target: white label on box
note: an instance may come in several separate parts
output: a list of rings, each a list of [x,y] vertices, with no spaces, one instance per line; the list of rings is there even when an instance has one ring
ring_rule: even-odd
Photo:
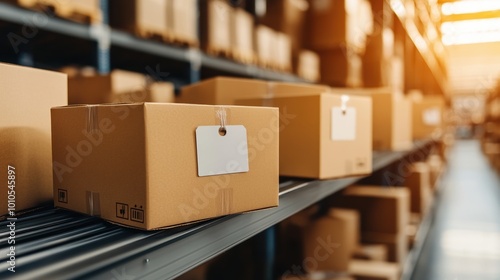
[[[352,141],[356,139],[356,109],[353,107],[346,107],[344,110],[340,107],[332,107],[332,120],[331,137],[333,141]]]
[[[431,109],[424,110],[422,115],[424,124],[431,126],[441,125],[441,112],[439,108],[429,108]]]
[[[227,125],[224,132],[220,126],[199,126],[196,130],[197,160],[198,166],[198,177],[208,176],[227,174],[249,172],[248,153],[247,132],[245,127],[241,125]]]

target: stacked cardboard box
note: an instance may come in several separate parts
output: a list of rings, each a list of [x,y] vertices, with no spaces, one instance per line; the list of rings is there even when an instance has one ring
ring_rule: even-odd
[[[39,206],[44,203],[50,203],[53,197],[52,186],[52,168],[50,122],[50,107],[67,105],[67,78],[65,74],[58,73],[0,63],[0,122],[0,161],[3,165],[0,178],[4,183],[5,193],[0,200],[0,216],[6,215],[9,207],[15,214],[27,209]],[[8,200],[7,191],[9,191],[11,201]]]
[[[48,8],[52,9],[56,15],[77,22],[97,24],[102,21],[102,14],[99,3],[99,0],[4,0],[4,2],[14,2],[23,7],[38,10]]]
[[[362,86],[362,66],[361,55],[364,53],[366,45],[366,37],[371,31],[373,24],[373,18],[369,1],[361,0],[354,1],[340,0],[334,0],[330,1],[310,1],[310,6],[308,14],[307,47],[317,52],[321,59],[321,81],[332,86],[341,86],[358,87]]]
[[[231,57],[231,20],[233,17],[233,9],[225,0],[209,0],[200,2],[200,23],[201,43],[203,50],[210,54],[223,56],[227,57]]]
[[[132,227],[149,230],[179,225],[225,215],[278,206],[278,135],[270,132],[278,131],[278,110],[274,108],[258,108],[157,103],[103,105],[58,107],[52,109],[52,145],[53,149],[55,206],[101,217],[113,222]],[[272,133],[262,136],[263,131]]]
[[[421,217],[426,215],[432,202],[431,170],[426,162],[416,162],[411,165],[408,176],[405,179],[404,185],[408,188],[410,192],[411,202],[410,201],[411,208],[411,212],[417,214]]]
[[[309,50],[300,50],[298,54],[293,57],[294,72],[300,77],[304,79],[308,80],[312,82],[318,82],[320,79],[320,59],[317,53]]]
[[[305,228],[304,253],[306,257],[315,258],[316,262],[315,266],[308,268],[308,272],[321,271],[346,272],[349,268],[349,264],[352,255],[359,242],[359,215],[357,211],[337,208],[332,208],[327,215],[311,222],[309,226]],[[319,254],[321,250],[323,251],[321,255]]]
[[[363,243],[382,244],[387,246],[388,250],[388,260],[392,262],[396,262],[400,265],[404,264],[408,249],[408,244],[406,230],[409,223],[410,215],[410,195],[408,189],[392,187],[392,188],[372,186],[353,186],[346,189],[341,196],[334,197],[331,202],[333,206],[354,209],[359,211],[361,219],[361,239]]]
[[[255,63],[254,40],[254,23],[252,15],[248,13],[244,10],[236,7],[233,11],[232,16],[230,27],[231,27],[231,34],[232,56],[235,60],[245,63]]]
[[[68,96],[69,104],[90,104],[113,103],[155,102],[174,102],[174,88],[173,84],[166,82],[159,82],[149,81],[146,76],[137,73],[119,70],[113,70],[110,74],[104,75],[79,76],[69,77],[68,90]]]

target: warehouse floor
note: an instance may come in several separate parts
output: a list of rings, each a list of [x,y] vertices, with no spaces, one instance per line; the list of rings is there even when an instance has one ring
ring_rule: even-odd
[[[496,280],[500,279],[500,178],[490,166],[488,161],[481,151],[479,142],[474,140],[463,140],[457,142],[450,154],[448,169],[441,181],[443,187],[434,223],[430,231],[419,261],[417,265],[413,279],[442,280]]]

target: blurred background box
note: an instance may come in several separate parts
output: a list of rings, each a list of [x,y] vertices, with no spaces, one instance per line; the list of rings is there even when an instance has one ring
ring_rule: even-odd
[[[293,57],[293,65],[294,71],[299,77],[303,78],[312,82],[319,82],[320,78],[320,59],[317,53],[312,51],[304,49],[299,51],[299,53]]]
[[[443,115],[445,107],[445,99],[441,96],[423,96],[421,100],[412,102],[413,119],[413,139],[423,139],[429,137],[434,133],[442,134],[443,126]]]
[[[322,83],[335,87],[361,87],[363,82],[362,73],[362,60],[360,55],[346,47],[335,47],[325,50],[315,50],[320,58],[320,74]]]
[[[200,20],[199,24],[201,36],[201,43],[203,50],[212,55],[219,56],[230,57],[232,44],[231,43],[231,24],[234,10],[226,1],[220,0],[208,0],[204,1],[200,1]]]
[[[252,15],[244,10],[239,8],[235,8],[232,14],[231,25],[231,33],[232,55],[233,59],[240,62],[245,63],[254,64],[256,61],[254,47],[254,23]]]

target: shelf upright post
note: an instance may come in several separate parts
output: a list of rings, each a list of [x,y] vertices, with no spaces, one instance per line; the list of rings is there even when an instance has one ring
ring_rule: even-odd
[[[102,14],[102,22],[91,26],[91,32],[93,36],[97,39],[97,67],[100,74],[106,74],[110,72],[110,33],[111,33],[109,25],[109,5],[108,0],[100,0],[100,6]]]
[[[276,231],[275,226],[271,226],[258,235],[256,237],[256,249],[257,265],[259,266],[256,270],[254,275],[256,279],[269,280],[275,279],[274,275],[275,271],[275,264],[276,242]]]

